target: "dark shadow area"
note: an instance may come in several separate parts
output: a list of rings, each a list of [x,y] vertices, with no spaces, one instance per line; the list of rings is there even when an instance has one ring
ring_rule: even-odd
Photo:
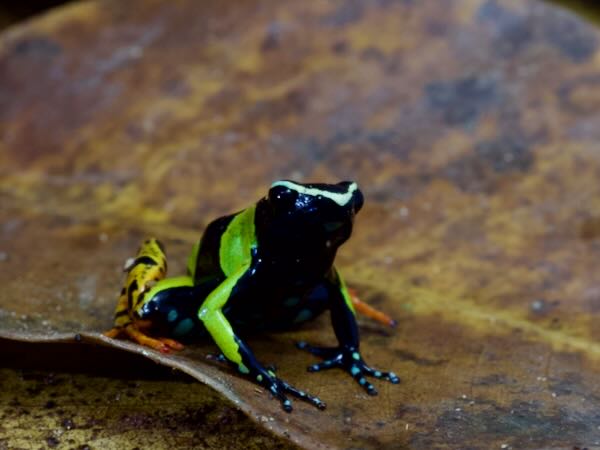
[[[155,363],[142,356],[112,348],[82,343],[31,343],[0,339],[0,368],[4,368],[20,370],[43,370],[51,372],[78,373],[99,376],[113,377],[124,380],[136,379],[155,380],[186,381],[192,383],[198,383],[195,379],[183,373]]]
[[[587,20],[594,23],[596,25],[600,25],[600,2],[587,0],[545,0],[548,2],[572,10]]]
[[[0,28],[4,28],[12,24],[23,20],[29,17],[43,12],[50,9],[72,1],[73,0],[3,0],[0,4]]]

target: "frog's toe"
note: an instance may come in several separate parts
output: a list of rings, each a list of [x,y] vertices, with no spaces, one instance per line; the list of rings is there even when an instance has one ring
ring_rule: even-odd
[[[103,335],[110,338],[116,338],[122,333],[122,329],[117,327],[115,327],[107,331],[103,332]]]
[[[215,361],[221,363],[229,363],[229,362],[226,358],[223,353],[215,354],[210,353],[206,355],[206,359],[208,360]]]
[[[288,398],[286,394],[290,394],[299,399],[305,401],[322,410],[327,406],[320,399],[294,387],[287,383],[275,377],[270,377],[266,387],[271,392],[273,396],[279,400],[283,410],[289,413],[293,410],[292,403]]]
[[[310,365],[307,369],[310,372],[318,372],[324,370],[330,369],[335,367],[339,367],[339,361],[335,359],[330,359],[328,360],[322,361],[322,362]]]
[[[323,410],[326,408],[326,404],[317,397],[311,395],[307,393],[292,386],[285,382],[283,383],[285,390],[295,397],[302,400],[306,401],[312,404],[319,409]]]
[[[325,347],[313,346],[303,341],[296,342],[296,348],[307,351],[312,354],[319,357],[323,358],[330,359],[338,353],[338,347]]]
[[[180,348],[175,344],[176,341],[166,338],[154,338],[149,336],[139,329],[135,323],[131,323],[120,329],[120,334],[125,334],[130,340],[143,346],[148,347],[161,352],[162,353],[169,353],[173,350],[179,350]],[[180,347],[182,344],[177,343]]]
[[[393,384],[400,384],[400,378],[393,372],[388,372],[382,371],[372,368],[368,366],[365,366],[364,369],[367,374],[374,377],[378,379],[388,381]]]
[[[398,384],[400,381],[399,377],[392,372],[386,372],[378,370],[368,366],[361,358],[356,358],[353,353],[353,361],[346,369],[362,388],[370,395],[374,396],[378,394],[377,390],[375,388],[371,383],[367,381],[366,376],[371,376],[375,378],[391,382],[393,384]]]
[[[179,351],[184,349],[184,345],[177,341],[170,338],[160,337],[156,339],[158,340],[164,344],[170,349]]]
[[[269,389],[273,396],[277,398],[280,402],[282,409],[286,412],[290,413],[293,409],[291,401],[287,397],[277,383],[274,382]]]
[[[325,347],[313,347],[305,343],[298,343],[298,347],[325,358],[323,361],[310,365],[307,370],[310,372],[317,372],[333,368],[340,368],[351,375],[356,382],[370,395],[378,395],[376,388],[365,378],[368,376],[398,384],[400,380],[398,376],[392,372],[381,371],[370,367],[365,363],[357,348],[351,347],[337,347],[333,348]]]
[[[374,386],[364,377],[369,374],[368,367],[359,359],[354,359],[350,364],[341,364],[345,371],[349,373],[356,382],[370,395],[377,395],[378,393]]]

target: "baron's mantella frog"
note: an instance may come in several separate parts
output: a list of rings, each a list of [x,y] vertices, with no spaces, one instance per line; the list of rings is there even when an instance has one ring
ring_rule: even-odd
[[[312,372],[333,368],[340,368],[351,375],[368,394],[377,395],[376,389],[365,377],[370,376],[396,384],[400,381],[394,373],[377,370],[366,364],[359,351],[359,333],[355,317],[355,309],[386,324],[394,324],[389,317],[361,302],[348,288],[334,265],[337,249],[350,237],[355,216],[363,205],[363,196],[355,182],[342,182],[335,184],[305,184],[284,180],[273,183],[267,195],[252,206],[239,212],[216,219],[208,225],[199,243],[194,246],[188,261],[188,276],[165,278],[167,266],[165,252],[159,241],[151,238],[143,243],[136,257],[127,264],[128,276],[116,308],[114,328],[105,334],[110,337],[124,335],[143,345],[165,352],[182,348],[178,340],[208,333],[220,349],[224,357],[241,372],[271,392],[281,403],[284,410],[291,411],[292,407],[288,394],[306,401],[321,409],[326,406],[321,400],[284,382],[259,362],[240,334],[247,330],[283,330],[314,318],[326,310],[330,310],[333,329],[339,343],[334,347],[315,347],[302,342],[297,346],[318,356],[324,360],[307,368]]]

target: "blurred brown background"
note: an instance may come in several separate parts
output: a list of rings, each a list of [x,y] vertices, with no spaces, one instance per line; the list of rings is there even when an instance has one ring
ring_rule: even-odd
[[[42,13],[54,7],[78,0],[5,0],[0,3],[0,29],[8,27],[12,24],[26,19],[31,16]],[[596,23],[600,23],[600,3],[596,0],[548,0],[549,2],[561,5],[574,10],[579,14]]]
[[[42,13],[49,9],[69,2],[66,0],[10,0],[6,1],[0,2],[0,29],[5,28],[12,24],[20,21],[37,14]]]

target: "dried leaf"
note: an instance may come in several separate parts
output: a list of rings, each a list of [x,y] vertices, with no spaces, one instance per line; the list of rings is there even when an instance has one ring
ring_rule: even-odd
[[[0,224],[0,337],[28,341],[83,341],[122,348],[186,372],[220,392],[262,425],[306,447],[556,447],[600,445],[599,333],[594,325],[600,310],[600,289],[596,265],[600,255],[599,63],[598,32],[573,16],[544,3],[507,0],[424,2],[244,2],[228,3],[135,1],[81,2],[4,33],[0,40]],[[377,383],[381,395],[370,399],[341,372],[306,374],[305,367],[315,359],[294,349],[292,341],[333,342],[326,316],[298,330],[255,338],[249,343],[263,362],[276,364],[283,378],[319,396],[330,405],[324,413],[297,402],[290,416],[253,384],[204,357],[216,347],[207,341],[173,356],[163,356],[127,342],[107,340],[98,333],[108,328],[122,277],[121,266],[145,236],[159,236],[167,245],[171,274],[183,270],[187,251],[211,219],[256,202],[274,178],[307,180],[357,179],[367,199],[354,236],[338,255],[339,267],[363,298],[399,319],[394,333],[364,321],[361,350],[369,363],[394,370],[403,379],[399,387]]]

